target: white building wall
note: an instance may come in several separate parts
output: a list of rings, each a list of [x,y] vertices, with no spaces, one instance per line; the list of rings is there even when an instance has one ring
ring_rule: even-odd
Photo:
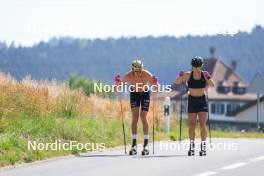
[[[227,114],[227,106],[230,104],[239,104],[241,106],[245,104],[246,103],[240,102],[224,101],[209,101],[209,111],[210,119],[214,120],[223,121],[234,121],[237,119],[234,117],[229,116],[225,115]],[[225,113],[221,114],[212,113],[212,104],[223,104],[224,106],[224,112]]]
[[[248,122],[253,122],[253,123],[257,121],[256,118],[257,120],[257,106],[255,103],[255,105],[241,112],[235,116],[235,120],[237,121]],[[260,117],[260,122],[264,123],[264,102],[263,100],[260,104],[259,111],[260,109],[259,119]]]

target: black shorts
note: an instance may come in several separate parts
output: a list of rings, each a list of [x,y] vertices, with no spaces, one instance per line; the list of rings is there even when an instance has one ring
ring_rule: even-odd
[[[208,104],[206,98],[206,96],[205,95],[198,97],[196,97],[189,95],[188,100],[188,113],[193,113],[204,112],[208,112]]]
[[[141,110],[146,111],[150,110],[149,109],[150,99],[150,93],[149,91],[147,92],[131,92],[130,95],[130,102],[131,108],[140,107],[141,105]]]

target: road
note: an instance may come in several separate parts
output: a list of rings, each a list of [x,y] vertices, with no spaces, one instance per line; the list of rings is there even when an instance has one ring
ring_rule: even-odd
[[[123,148],[118,148],[109,150],[102,152],[98,152],[83,154],[78,157],[71,157],[60,159],[50,160],[33,164],[28,164],[14,168],[5,168],[0,169],[0,176],[76,176],[142,176],[150,175],[153,176],[173,176],[177,175],[184,176],[209,176],[213,175],[218,176],[233,176],[237,175],[242,176],[263,176],[264,170],[264,139],[219,139],[215,138],[211,140],[213,144],[206,157],[200,157],[197,151],[195,156],[190,157],[186,156],[187,150],[183,147],[188,145],[188,141],[183,141],[178,149],[179,142],[169,142],[163,141],[155,144],[155,155],[143,156],[128,156],[123,154],[124,152]]]

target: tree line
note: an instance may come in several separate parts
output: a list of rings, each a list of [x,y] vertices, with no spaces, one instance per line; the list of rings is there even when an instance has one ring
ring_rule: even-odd
[[[9,73],[18,79],[22,79],[25,75],[31,75],[33,79],[53,79],[64,80],[69,79],[70,75],[74,74],[79,76],[83,76],[109,83],[113,82],[113,78],[116,73],[125,74],[130,68],[130,64],[133,59],[138,58],[144,62],[145,68],[154,73],[159,77],[160,82],[168,84],[173,82],[179,70],[185,70],[190,69],[190,61],[192,57],[198,55],[206,58],[209,57],[209,48],[212,46],[216,48],[216,55],[222,58],[229,66],[234,59],[238,62],[237,70],[240,75],[249,82],[256,72],[259,71],[264,74],[264,28],[260,26],[255,26],[249,33],[245,32],[239,32],[234,35],[223,34],[208,36],[193,36],[177,37],[167,36],[155,37],[149,36],[140,38],[134,37],[127,38],[123,37],[118,39],[109,38],[104,40],[99,38],[93,40],[68,37],[57,38],[53,38],[46,42],[40,42],[30,47],[16,46],[14,44],[8,45],[2,41],[0,44],[0,71]]]

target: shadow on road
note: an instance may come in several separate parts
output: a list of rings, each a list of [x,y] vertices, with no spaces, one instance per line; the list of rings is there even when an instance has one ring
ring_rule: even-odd
[[[175,157],[185,157],[188,155],[150,155],[146,156],[138,155],[131,156],[123,154],[117,154],[107,155],[103,155],[97,154],[99,155],[80,155],[77,157],[128,157],[128,156],[132,158],[160,158]]]
[[[133,156],[133,158],[162,158],[177,157],[185,157],[188,155],[153,155],[143,156],[139,155],[137,156]]]
[[[103,155],[97,154],[99,155],[80,155],[77,157],[123,157],[128,155],[117,154],[107,155]]]

